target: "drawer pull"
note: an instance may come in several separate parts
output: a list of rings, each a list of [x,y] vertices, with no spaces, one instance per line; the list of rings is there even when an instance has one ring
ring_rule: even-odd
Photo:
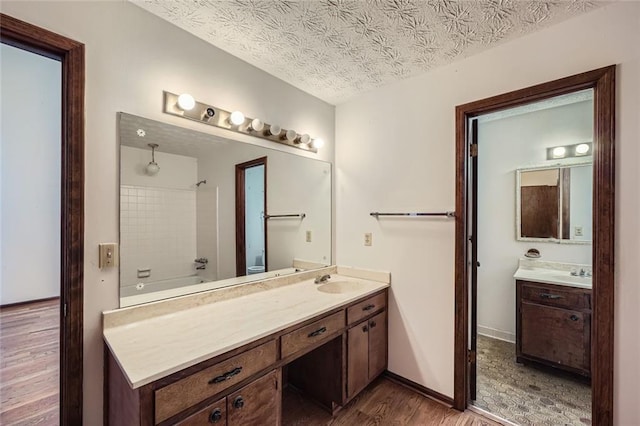
[[[375,305],[373,304],[369,304],[362,308],[363,311],[368,311],[375,308]]]
[[[230,379],[235,376],[241,373],[242,369],[242,367],[237,367],[230,371],[214,378],[207,383],[211,384],[215,384],[223,382]]]
[[[309,339],[310,338],[315,337],[324,333],[327,331],[326,327],[323,327],[319,329],[308,334]]]
[[[237,396],[233,402],[233,406],[237,409],[239,409],[243,408],[244,404],[244,400],[242,396]]]
[[[222,418],[222,412],[220,408],[216,408],[210,413],[209,420],[210,423],[215,423],[219,422]]]
[[[541,298],[550,299],[554,300],[563,298],[563,296],[559,295],[552,294],[546,293],[540,293],[540,296]]]
[[[574,314],[570,316],[570,320],[573,321],[578,321],[579,319],[580,318],[576,315]]]

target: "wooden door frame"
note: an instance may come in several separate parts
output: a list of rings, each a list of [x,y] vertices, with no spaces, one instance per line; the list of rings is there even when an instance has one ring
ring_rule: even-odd
[[[262,165],[264,166],[264,214],[267,215],[267,156],[266,156],[235,165],[236,185],[236,201],[235,205],[236,235],[236,276],[242,276],[246,275],[246,240],[245,217],[245,171],[246,169]],[[264,218],[264,228],[265,272],[267,269],[267,237],[266,218]]]
[[[83,395],[82,391],[83,377],[83,267],[84,241],[84,110],[85,54],[83,44],[4,14],[0,14],[0,36],[3,43],[54,59],[60,60],[62,69],[61,177],[61,232],[60,359],[60,425],[82,424]]]
[[[592,364],[592,423],[601,426],[613,425],[613,414],[614,314],[614,284],[615,150],[615,81],[616,65],[598,69],[462,105],[456,106],[456,177],[455,301],[454,388],[454,408],[464,410],[468,403],[468,380],[467,344],[469,336],[467,250],[467,202],[469,155],[467,140],[467,120],[475,116],[589,88],[594,88],[594,123],[593,158],[594,176],[593,199],[593,247],[592,251],[593,277],[592,297],[593,301],[591,356]]]

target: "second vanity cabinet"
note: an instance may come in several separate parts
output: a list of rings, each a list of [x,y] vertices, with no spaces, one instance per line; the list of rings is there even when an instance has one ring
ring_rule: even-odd
[[[134,389],[129,384],[113,355],[107,350],[105,354],[108,406],[105,424],[158,426],[175,425],[190,426],[211,424],[232,426],[243,425],[280,425],[282,416],[282,391],[286,384],[294,387],[333,413],[355,396],[387,368],[387,289],[378,292],[299,323],[274,334],[260,338],[245,345]]]
[[[589,289],[528,281],[516,280],[517,301],[516,342],[517,362],[533,361],[590,377],[591,331],[591,290]]]

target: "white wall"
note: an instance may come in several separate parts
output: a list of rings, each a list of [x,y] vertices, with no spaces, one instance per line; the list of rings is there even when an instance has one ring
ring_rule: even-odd
[[[637,326],[640,322],[640,290],[636,269],[640,261],[640,188],[639,184],[640,139],[640,2],[618,2],[412,79],[373,91],[336,108],[337,219],[337,264],[392,270],[392,292],[390,303],[390,370],[449,396],[453,396],[454,307],[454,222],[445,220],[375,220],[367,215],[374,210],[407,211],[453,209],[455,199],[455,106],[607,65],[617,64],[616,139],[616,183],[615,410],[615,423],[623,425],[640,424],[640,412],[636,390],[640,377],[637,361],[640,357],[640,337]],[[373,231],[373,247],[363,247],[363,232]]]
[[[286,128],[295,128],[323,138],[327,143],[318,155],[308,154],[313,157],[333,161],[334,108],[172,26],[128,2],[52,1],[3,1],[0,5],[2,12],[85,43],[86,49],[86,139],[84,295],[84,424],[92,425],[102,424],[103,349],[101,329],[101,311],[118,307],[118,269],[98,270],[97,244],[118,239],[118,151],[116,113],[122,111],[229,137],[235,134],[161,113],[162,91],[190,92],[199,100],[230,110],[238,109],[252,117],[260,116],[267,122],[277,122]],[[237,137],[242,140],[268,144],[248,136]],[[290,152],[304,153],[291,147]]]
[[[478,329],[479,333],[515,342],[515,282],[513,275],[518,267],[518,261],[529,248],[538,248],[544,260],[587,264],[591,264],[591,245],[583,245],[520,241],[516,240],[516,168],[557,164],[557,160],[547,161],[547,148],[560,145],[569,145],[592,140],[593,118],[593,101],[586,101],[490,120],[481,117],[478,124],[478,142],[479,148],[478,165],[478,260],[481,265],[478,269]],[[555,176],[551,176],[552,185],[558,185],[558,172],[556,168]],[[592,186],[589,181],[587,192],[591,192]],[[587,204],[587,210],[591,212],[591,204]],[[540,181],[532,184],[541,185]]]
[[[61,67],[60,62],[3,44],[0,46],[1,134],[0,148],[1,156],[1,200],[0,305],[60,296],[60,188],[61,166],[60,148],[61,86]]]

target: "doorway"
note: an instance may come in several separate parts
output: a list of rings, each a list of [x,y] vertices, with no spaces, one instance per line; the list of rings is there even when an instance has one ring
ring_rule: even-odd
[[[60,97],[57,105],[61,112],[56,150],[58,159],[57,179],[53,178],[55,182],[58,214],[47,228],[56,228],[58,241],[53,243],[59,247],[58,271],[54,279],[58,284],[57,298],[42,301],[40,305],[32,307],[31,315],[35,309],[43,315],[31,322],[38,326],[47,321],[53,324],[54,343],[59,349],[59,396],[48,396],[58,400],[57,409],[42,420],[48,424],[81,424],[82,420],[83,284],[84,194],[84,45],[75,41],[0,13],[0,38],[3,45],[59,62],[60,70]],[[10,416],[32,415],[43,410],[42,406],[24,403]],[[10,182],[17,186],[34,185],[32,173],[39,171],[29,169],[30,163],[26,162],[23,180]],[[38,114],[40,105],[34,104],[31,109],[31,122],[35,124],[41,119]],[[29,257],[31,268],[37,268],[41,256]],[[8,418],[9,414],[3,413],[2,422],[15,422]],[[3,144],[12,142],[3,135]],[[39,154],[37,150],[31,153],[35,159]],[[26,349],[22,341],[21,349]]]
[[[268,271],[267,250],[266,213],[267,191],[266,181],[267,177],[267,157],[262,157],[236,165],[236,276],[242,276],[262,273]]]
[[[477,332],[478,270],[483,268],[483,262],[478,256],[479,240],[490,236],[480,234],[478,201],[483,195],[478,190],[478,154],[483,148],[477,142],[477,121],[483,115],[589,89],[593,89],[593,217],[592,221],[593,239],[591,262],[593,269],[591,296],[590,329],[584,332],[591,342],[589,354],[592,389],[591,400],[592,424],[612,425],[613,399],[613,293],[614,144],[614,109],[615,65],[456,107],[457,172],[456,205],[456,285],[455,290],[456,310],[454,384],[454,407],[463,411],[477,395],[476,380],[478,372]],[[558,302],[558,295],[537,288],[532,292],[530,282],[523,289],[517,287],[516,303],[522,292],[533,295],[547,295],[544,301]],[[577,324],[584,324],[584,311],[568,317]],[[533,346],[537,348],[548,348],[549,340],[539,340]],[[578,233],[577,227],[565,226],[567,230]],[[557,210],[558,221],[566,212]]]

